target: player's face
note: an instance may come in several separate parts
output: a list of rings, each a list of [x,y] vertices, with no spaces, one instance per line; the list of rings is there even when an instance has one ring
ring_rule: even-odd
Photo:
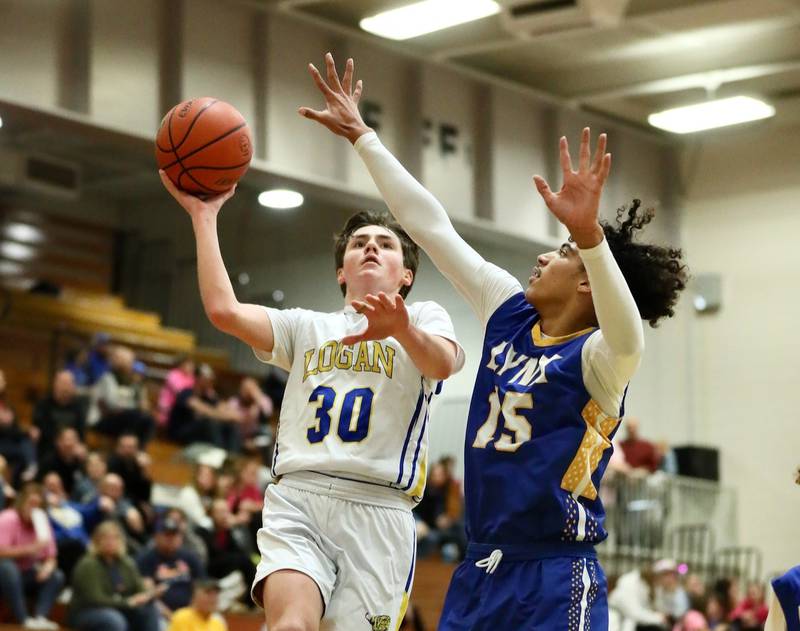
[[[533,267],[525,293],[526,299],[533,306],[541,305],[545,302],[552,303],[565,303],[575,291],[580,281],[585,279],[586,275],[575,244],[571,242],[566,242],[556,250],[542,254],[537,259],[537,265]]]
[[[368,293],[376,294],[381,291],[391,294],[397,292],[401,286],[410,285],[413,278],[412,272],[404,267],[402,247],[399,237],[393,231],[381,226],[365,226],[356,230],[348,241],[344,255],[342,267],[337,272],[337,279],[340,284],[345,283],[351,296],[362,296]]]

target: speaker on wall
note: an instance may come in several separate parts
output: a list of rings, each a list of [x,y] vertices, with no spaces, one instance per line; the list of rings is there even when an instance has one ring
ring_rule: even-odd
[[[700,478],[715,481],[719,481],[719,451],[715,448],[692,445],[685,445],[683,446],[677,446],[673,448],[676,457],[678,469],[678,474],[683,476]]]

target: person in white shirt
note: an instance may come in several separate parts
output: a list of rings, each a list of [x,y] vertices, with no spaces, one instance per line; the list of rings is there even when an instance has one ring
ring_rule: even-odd
[[[200,293],[207,316],[216,327],[251,346],[259,359],[289,371],[271,468],[279,483],[268,486],[258,542],[261,558],[251,592],[256,603],[263,606],[269,631],[320,629],[348,631],[367,624],[385,629],[403,617],[413,579],[415,527],[411,509],[423,494],[426,473],[429,404],[441,381],[460,369],[464,360],[448,314],[436,302],[404,303],[414,281],[418,259],[417,246],[388,215],[363,211],[350,218],[336,239],[336,278],[344,297],[343,309],[331,314],[302,309],[281,310],[238,302],[223,262],[217,236],[217,213],[234,191],[204,201],[178,190],[162,172],[164,186],[191,216],[196,239]]]

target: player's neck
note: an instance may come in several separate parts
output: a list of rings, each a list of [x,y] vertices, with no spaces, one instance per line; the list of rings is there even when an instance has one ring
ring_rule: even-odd
[[[589,315],[579,305],[572,304],[559,308],[550,309],[546,308],[539,311],[540,315],[540,330],[546,335],[552,337],[561,337],[575,333],[597,325],[596,319],[593,312]]]

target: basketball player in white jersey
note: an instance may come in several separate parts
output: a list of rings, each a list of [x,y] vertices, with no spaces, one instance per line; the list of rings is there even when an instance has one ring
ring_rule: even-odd
[[[191,217],[196,239],[199,286],[206,314],[216,327],[250,345],[260,359],[289,371],[272,466],[279,483],[268,487],[258,542],[261,558],[252,590],[254,600],[264,607],[268,631],[290,631],[394,629],[402,619],[413,579],[415,530],[411,509],[423,493],[426,475],[428,406],[441,381],[460,369],[464,361],[447,312],[433,301],[405,305],[404,300],[414,281],[419,249],[389,216],[363,211],[350,218],[336,241],[336,277],[345,299],[342,311],[324,314],[303,309],[282,310],[240,303],[236,298],[220,252],[216,222],[218,211],[234,191],[204,201],[181,191],[161,172],[162,183]]]

